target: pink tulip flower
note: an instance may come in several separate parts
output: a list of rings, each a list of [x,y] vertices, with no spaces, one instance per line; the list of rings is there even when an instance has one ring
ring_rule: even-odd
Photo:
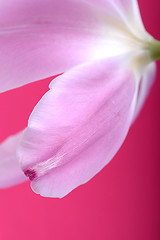
[[[160,43],[147,33],[143,25],[136,0],[22,0],[0,0],[0,82],[0,88],[1,92],[16,88],[34,81],[52,76],[59,73],[65,72],[50,83],[50,90],[46,93],[35,107],[29,119],[27,129],[5,140],[0,146],[0,188],[8,187],[24,181],[29,177],[33,191],[45,197],[63,197],[78,186],[87,182],[105,166],[114,156],[122,144],[132,123],[138,114],[152,86],[155,75],[155,60],[160,59]]]

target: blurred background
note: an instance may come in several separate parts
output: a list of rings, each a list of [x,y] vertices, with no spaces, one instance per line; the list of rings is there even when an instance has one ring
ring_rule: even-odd
[[[0,240],[8,240],[12,239],[21,240],[34,239],[77,240],[139,240],[160,240],[160,221],[159,219],[160,213],[160,153],[160,62],[159,61],[157,71],[157,77],[149,98],[148,98],[142,111],[137,120],[132,127],[123,145],[120,150],[114,158],[101,172],[85,185],[81,186],[62,199],[51,199],[41,197],[33,193],[28,182],[9,189],[0,190]],[[47,79],[0,95],[0,141],[22,129],[27,125],[27,120],[34,106],[48,89],[48,85],[51,79]],[[148,32],[156,38],[160,40],[160,0],[139,0],[139,3],[143,21]]]

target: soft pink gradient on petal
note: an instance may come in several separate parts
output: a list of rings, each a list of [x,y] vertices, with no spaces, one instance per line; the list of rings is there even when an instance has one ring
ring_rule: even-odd
[[[27,179],[20,167],[18,160],[16,156],[16,150],[19,143],[21,139],[22,135],[23,132],[21,132],[17,134],[8,138],[3,142],[1,143],[0,148],[0,188],[4,188],[9,187],[22,182],[26,181]]]
[[[95,60],[124,53],[128,51],[135,50],[136,45],[134,36],[138,26],[133,25],[132,20],[127,17],[128,9],[132,12],[132,4],[124,4],[120,1],[94,1],[62,0],[58,1],[54,0],[39,1],[35,0],[16,0],[14,1],[10,0],[4,1],[0,2],[1,17],[0,15],[0,82],[0,92],[4,91],[24,85],[31,82],[61,73],[75,65],[92,60]],[[138,33],[138,38],[143,35]],[[127,5],[127,9],[123,8]]]
[[[60,1],[52,0],[46,0],[45,2],[42,0],[23,0],[23,2],[20,0],[14,0],[14,2],[11,0],[2,0],[0,3],[1,14],[0,19],[0,26],[5,29],[12,30],[18,30],[20,26],[26,28],[30,23],[33,27],[35,23],[36,24],[42,24],[47,26],[45,27],[51,27],[55,20],[58,26],[64,23],[64,27],[70,25],[70,27],[74,28],[78,26],[81,28],[91,28],[94,26],[99,26],[100,22],[97,20],[102,20],[99,15],[99,11],[104,12],[115,17],[117,19],[121,18],[122,21],[125,16],[128,22],[136,18],[137,25],[143,25],[140,16],[137,0],[85,0],[81,1],[75,0],[58,0]],[[122,15],[117,14],[117,8]],[[64,21],[64,17],[66,17],[65,22]],[[74,21],[77,20],[77,22]]]
[[[111,59],[90,63],[76,67],[51,82],[51,90],[47,92],[31,114],[28,127],[24,134],[18,153],[22,167],[29,177],[33,180],[32,187],[36,192],[44,196],[57,197],[62,197],[78,186],[86,182],[102,169],[112,158],[118,150],[127,134],[134,112],[136,82],[133,76],[122,62],[123,58],[113,58]]]
[[[103,25],[103,13],[98,9],[84,1],[76,1],[71,0],[59,1],[52,0],[42,1],[32,1],[28,0],[22,1],[18,0],[14,1],[2,1],[0,4],[1,13],[0,20],[0,67],[1,91],[3,91],[23,85],[27,83],[60,73],[74,65],[92,58],[94,54],[94,49],[98,50],[98,48],[103,49],[104,41],[97,33],[97,27],[101,28]]]

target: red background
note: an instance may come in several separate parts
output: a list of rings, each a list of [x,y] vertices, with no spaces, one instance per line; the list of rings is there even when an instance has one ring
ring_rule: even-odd
[[[89,240],[87,239],[100,240],[160,240],[160,234],[159,226],[160,206],[159,174],[160,170],[160,145],[159,143],[160,135],[160,63],[158,63],[157,79],[150,95],[139,117],[132,127],[124,144],[114,159],[95,177],[88,183],[75,190],[63,199],[52,199],[40,197],[32,192],[28,182],[9,189],[0,190],[0,240],[21,239],[25,240],[34,239],[77,240]],[[0,110],[1,114],[0,123],[0,140],[18,131],[27,125],[27,120],[34,106],[46,91],[50,80],[45,80],[0,95]],[[155,37],[160,39],[160,0],[139,0],[140,7],[143,20],[148,31]]]

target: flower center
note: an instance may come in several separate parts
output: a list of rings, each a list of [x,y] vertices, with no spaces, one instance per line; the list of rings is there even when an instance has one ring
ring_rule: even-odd
[[[150,54],[151,60],[155,61],[160,59],[160,41],[154,40],[148,43],[148,48],[150,52]]]

